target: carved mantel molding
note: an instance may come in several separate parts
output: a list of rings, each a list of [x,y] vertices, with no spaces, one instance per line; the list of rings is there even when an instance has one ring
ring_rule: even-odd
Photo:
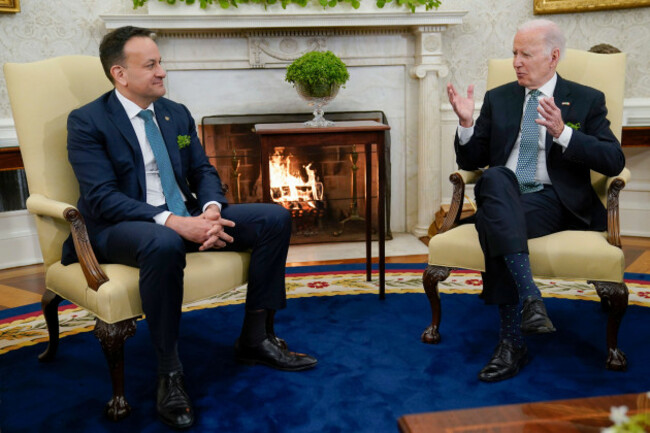
[[[244,11],[240,14],[200,14],[190,15],[186,12],[175,14],[168,12],[173,9],[157,6],[152,14],[150,5],[150,14],[117,14],[100,16],[108,30],[127,25],[145,27],[156,31],[162,40],[177,39],[198,40],[244,38],[248,40],[250,68],[271,67],[283,67],[306,51],[316,49],[328,49],[326,40],[334,38],[413,34],[418,35],[415,58],[410,61],[381,59],[380,64],[413,64],[417,65],[442,64],[441,39],[440,35],[448,26],[461,24],[466,11],[429,12],[425,11],[409,12],[394,12],[383,10],[371,12],[337,13],[330,12],[278,13],[257,14]],[[274,47],[274,40],[276,45],[283,43],[296,45],[293,50],[279,50]],[[355,66],[355,60],[351,59],[350,66]],[[225,69],[214,64],[214,69]],[[270,62],[264,62],[265,55]],[[201,62],[201,67],[209,66]]]
[[[344,14],[338,13],[266,14],[191,15],[180,14],[176,15],[170,14],[114,14],[101,16],[108,30],[127,25],[135,25],[155,29],[162,32],[185,30],[202,31],[231,30],[244,31],[254,29],[322,29],[405,28],[410,28],[424,26],[445,26],[461,24],[466,11],[426,12],[358,12]]]

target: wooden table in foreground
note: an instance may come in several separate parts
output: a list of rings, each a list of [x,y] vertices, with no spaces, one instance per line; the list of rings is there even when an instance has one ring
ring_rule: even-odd
[[[407,415],[398,419],[398,427],[402,433],[431,433],[435,432],[456,433],[477,433],[481,432],[500,433],[585,432],[600,433],[601,428],[611,426],[609,416],[611,406],[628,406],[628,415],[650,411],[650,398],[644,393],[541,402],[498,406]]]
[[[372,208],[371,204],[372,172],[372,146],[375,145],[378,164],[378,201],[379,269],[379,299],[385,299],[385,243],[386,229],[385,225],[386,203],[386,191],[385,142],[384,135],[389,126],[375,121],[341,121],[330,127],[309,127],[299,123],[263,124],[255,124],[255,131],[260,137],[263,202],[271,202],[269,170],[269,157],[275,147],[327,146],[337,145],[364,145],[366,168],[366,207],[365,211],[366,229],[366,270],[367,280],[371,281],[371,268],[372,264],[371,247],[371,240]]]

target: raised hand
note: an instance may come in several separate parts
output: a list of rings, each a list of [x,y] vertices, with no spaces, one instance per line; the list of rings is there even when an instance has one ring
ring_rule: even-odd
[[[458,117],[460,125],[464,127],[471,127],[473,124],[474,102],[474,84],[468,86],[466,97],[462,96],[454,87],[451,83],[448,83],[447,90],[449,101],[454,111]]]
[[[564,123],[562,117],[561,111],[555,103],[553,97],[539,98],[538,113],[543,117],[535,119],[537,123],[547,128],[547,132],[555,138],[559,138],[564,129]]]

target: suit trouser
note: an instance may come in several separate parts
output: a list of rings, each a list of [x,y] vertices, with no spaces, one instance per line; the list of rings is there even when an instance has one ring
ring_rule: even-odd
[[[183,294],[183,280],[186,253],[198,251],[198,244],[186,241],[170,228],[152,222],[136,221],[125,221],[103,230],[97,238],[97,252],[102,261],[132,266],[140,268],[139,283],[142,305],[150,330],[153,343],[159,353],[168,354],[175,352],[178,338]],[[226,231],[235,241],[219,251],[251,251],[246,307],[251,310],[264,309],[278,310],[286,307],[285,278],[285,269],[291,231],[291,218],[289,212],[279,205],[269,204],[238,204],[225,206],[222,211],[222,216],[237,223],[234,228],[226,227]],[[195,210],[192,214],[198,214],[201,210]]]
[[[483,272],[483,291],[481,296],[487,304],[516,304],[518,300],[517,288],[503,258],[505,254],[528,253],[528,239],[536,238],[564,230],[577,228],[575,219],[562,204],[554,188],[548,184],[539,192],[521,194],[515,174],[507,167],[499,166],[487,169],[475,185],[475,194],[477,205],[475,224],[485,259],[485,272]]]

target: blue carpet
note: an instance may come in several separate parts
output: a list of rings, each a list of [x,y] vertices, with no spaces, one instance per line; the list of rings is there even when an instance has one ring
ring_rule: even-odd
[[[442,344],[424,345],[418,339],[431,314],[425,294],[388,294],[386,301],[379,301],[375,294],[291,299],[287,309],[277,314],[277,333],[288,340],[292,348],[314,354],[321,361],[315,369],[299,373],[280,372],[262,366],[244,367],[234,363],[232,345],[239,332],[243,313],[242,304],[184,313],[180,352],[185,365],[187,383],[199,419],[192,432],[396,432],[396,419],[405,414],[441,410],[646,391],[650,389],[648,366],[650,359],[650,308],[629,306],[618,342],[629,358],[628,372],[610,372],[605,369],[605,316],[596,302],[547,298],[547,306],[558,333],[528,338],[532,360],[515,379],[489,385],[478,381],[476,375],[490,356],[497,338],[497,312],[472,295],[443,294]],[[126,395],[133,408],[131,416],[117,424],[104,419],[102,410],[111,393],[107,368],[99,344],[91,332],[62,338],[56,362],[42,365],[36,358],[45,345],[27,347],[1,355],[0,424],[1,432],[157,432],[170,431],[156,419],[154,404],[155,386],[155,366],[146,323],[139,322],[137,334],[126,342]]]

